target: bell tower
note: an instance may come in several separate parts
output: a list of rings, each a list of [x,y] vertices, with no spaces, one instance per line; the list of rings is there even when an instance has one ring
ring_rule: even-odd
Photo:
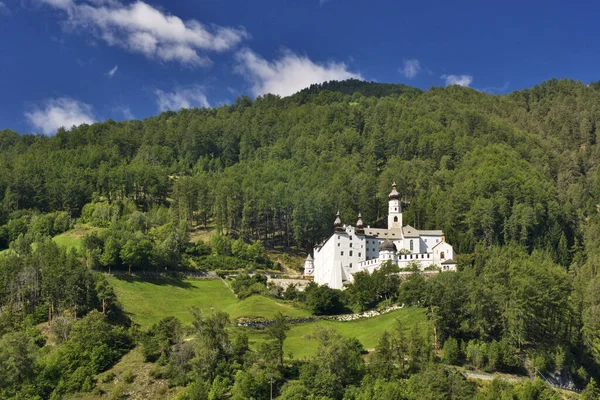
[[[397,191],[397,186],[395,181],[392,186],[392,190],[389,195],[388,222],[388,229],[402,229],[402,213],[400,201],[400,195]]]

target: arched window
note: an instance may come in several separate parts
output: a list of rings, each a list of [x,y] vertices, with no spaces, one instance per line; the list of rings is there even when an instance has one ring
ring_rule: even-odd
[[[398,222],[398,218],[396,215],[394,218],[394,222]]]
[[[410,247],[410,251],[413,251],[413,240],[410,240],[410,244],[409,245]]]
[[[445,256],[444,252],[441,252],[440,254],[440,258],[443,259],[445,258]]]

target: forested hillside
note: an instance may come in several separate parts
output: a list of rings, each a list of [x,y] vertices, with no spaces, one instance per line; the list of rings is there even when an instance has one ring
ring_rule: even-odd
[[[222,230],[245,238],[262,238],[267,246],[282,244],[309,248],[328,234],[336,209],[340,209],[343,221],[353,224],[359,211],[370,225],[381,225],[389,183],[396,180],[407,205],[405,221],[419,228],[441,227],[460,254],[471,253],[479,241],[489,245],[513,242],[553,252],[555,260],[567,265],[582,243],[586,217],[594,214],[600,190],[596,137],[600,92],[576,81],[549,81],[530,89],[502,96],[489,95],[461,87],[433,88],[426,92],[393,89],[369,90],[370,85],[349,81],[347,86],[359,90],[350,96],[314,87],[285,99],[267,95],[256,99],[240,98],[231,106],[170,112],[142,121],[107,122],[61,130],[53,137],[22,135],[5,130],[0,135],[0,194],[2,198],[1,223],[6,223],[14,211],[33,209],[43,212],[66,211],[73,217],[80,216],[84,205],[92,201],[131,199],[146,210],[157,204],[171,204],[181,218],[213,218]],[[344,88],[344,83],[324,84],[323,88]],[[379,93],[380,97],[364,97],[360,91]]]
[[[315,85],[287,98],[267,94],[254,100],[241,96],[230,106],[169,112],[141,121],[107,122],[62,129],[54,136],[24,135],[8,130],[0,131],[0,249],[12,249],[0,261],[0,334],[15,335],[63,310],[85,314],[89,325],[97,324],[105,334],[99,343],[115,349],[93,372],[103,371],[132,346],[132,337],[100,320],[106,313],[117,326],[123,317],[105,280],[82,267],[82,262],[92,269],[178,269],[190,255],[201,257],[205,269],[227,269],[228,265],[274,268],[264,249],[307,251],[331,234],[335,212],[340,209],[343,222],[354,224],[359,211],[369,226],[385,226],[389,185],[395,180],[405,206],[404,222],[420,229],[442,229],[458,254],[459,272],[425,280],[417,274],[399,287],[380,295],[378,283],[364,276],[364,287],[353,286],[344,292],[346,304],[366,309],[386,298],[426,308],[434,327],[434,346],[459,346],[449,364],[466,362],[495,371],[518,371],[527,364],[540,373],[554,373],[582,388],[600,371],[600,85],[557,79],[505,95],[492,95],[457,86],[420,91],[403,85],[368,83],[353,80]],[[43,240],[71,228],[75,220],[91,227],[79,257]],[[79,348],[86,348],[88,359],[75,361],[70,373],[100,357],[80,329],[75,329],[75,343],[60,356],[65,364]],[[188,243],[190,229],[202,230],[209,226],[237,241],[214,236],[210,249]],[[372,374],[378,379],[391,379],[381,371],[393,369],[395,378],[428,373],[422,366],[395,371],[398,359],[379,359],[381,369]],[[364,373],[362,365],[341,380],[340,389],[326,398],[343,398],[346,385],[358,385]],[[353,399],[366,398],[380,383],[368,382],[345,393]],[[46,384],[30,391],[50,395],[61,379],[48,375]],[[58,394],[94,386],[83,378],[68,387],[62,382]],[[413,393],[427,393],[415,377],[409,380]],[[321,392],[307,384],[296,398]],[[219,379],[216,371],[205,372],[213,383]],[[224,356],[242,362],[243,352]],[[199,331],[208,320],[196,315]],[[333,333],[321,332],[327,345]],[[523,355],[525,365],[508,353]],[[469,387],[463,398],[471,398],[474,390]],[[17,385],[26,381],[25,374],[16,378]],[[356,343],[344,344],[357,353]],[[42,279],[32,283],[40,270]],[[454,375],[444,377],[453,385]]]

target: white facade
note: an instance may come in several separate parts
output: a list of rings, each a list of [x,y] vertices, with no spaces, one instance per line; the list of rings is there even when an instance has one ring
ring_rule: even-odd
[[[356,272],[365,270],[372,272],[385,262],[390,261],[402,268],[416,264],[421,270],[434,265],[445,271],[456,271],[456,264],[453,260],[454,254],[452,246],[446,242],[442,231],[430,230],[418,230],[408,225],[402,227],[402,212],[400,198],[395,183],[389,196],[388,219],[388,229],[364,228],[360,217],[355,227],[342,224],[338,214],[334,224],[335,232],[328,240],[314,248],[314,259],[307,259],[305,263],[305,274],[314,276],[315,282],[321,285],[325,284],[332,288],[339,289],[343,287],[344,283],[353,281],[352,276]]]

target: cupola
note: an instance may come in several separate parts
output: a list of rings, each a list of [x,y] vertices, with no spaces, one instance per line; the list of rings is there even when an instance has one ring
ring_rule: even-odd
[[[337,233],[338,232],[344,231],[341,220],[339,210],[338,211],[336,215],[336,218],[334,222],[334,229]]]
[[[355,230],[357,234],[360,233],[364,233],[364,225],[362,219],[361,213],[358,214],[358,219],[356,225],[356,230]]]
[[[389,200],[398,200],[400,199],[400,195],[398,191],[397,190],[397,186],[395,182],[392,185],[392,190],[389,195]]]
[[[396,253],[397,251],[396,247],[394,243],[388,239],[386,239],[379,247],[379,252],[384,252],[384,251]]]

